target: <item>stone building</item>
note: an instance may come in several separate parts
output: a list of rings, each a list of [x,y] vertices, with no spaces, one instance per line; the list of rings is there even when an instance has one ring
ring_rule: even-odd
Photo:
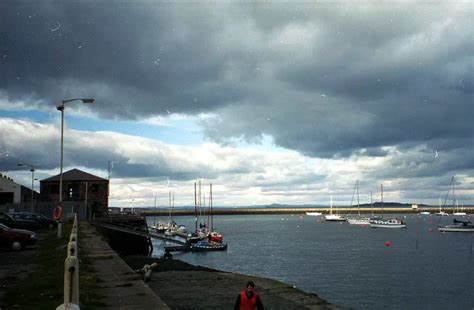
[[[87,218],[98,217],[107,214],[108,206],[109,184],[108,180],[88,173],[77,169],[73,169],[62,173],[62,182],[63,216],[69,217],[76,212],[80,218]],[[44,205],[49,204],[56,205],[59,201],[60,174],[40,181],[40,189],[41,201]]]

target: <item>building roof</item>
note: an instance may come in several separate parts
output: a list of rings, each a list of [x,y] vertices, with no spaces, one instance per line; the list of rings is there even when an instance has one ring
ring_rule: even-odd
[[[62,180],[65,181],[108,181],[108,180],[77,169],[73,169],[62,173]],[[49,178],[41,180],[40,182],[45,182],[58,181],[60,180],[60,176],[59,174]]]

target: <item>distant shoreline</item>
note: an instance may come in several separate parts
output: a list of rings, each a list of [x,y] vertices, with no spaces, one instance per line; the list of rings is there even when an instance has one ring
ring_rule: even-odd
[[[317,208],[236,208],[232,209],[226,208],[225,209],[215,208],[213,210],[213,215],[243,215],[250,214],[248,215],[257,214],[306,214],[306,212],[320,212],[324,214],[330,214],[330,208],[319,207]],[[420,207],[416,209],[404,207],[365,208],[354,208],[343,207],[339,208],[333,208],[333,213],[346,214],[370,214],[394,213],[413,214],[417,214],[420,212],[429,212],[432,214],[439,212],[439,207]],[[165,216],[169,215],[169,210],[162,210],[152,211],[148,210],[146,211],[140,211],[139,214],[146,216]],[[184,216],[195,215],[194,210],[185,209],[185,210],[173,209],[173,216]],[[474,207],[464,207],[463,212],[470,214],[474,214]],[[450,215],[455,211],[452,207],[442,209]],[[207,210],[203,210],[203,214],[207,214]]]

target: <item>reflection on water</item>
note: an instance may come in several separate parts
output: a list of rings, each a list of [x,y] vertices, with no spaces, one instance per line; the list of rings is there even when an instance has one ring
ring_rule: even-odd
[[[320,222],[317,218],[297,215],[243,215],[239,216],[214,216],[214,223],[229,244],[228,250],[224,252],[175,254],[175,257],[190,263],[223,270],[272,278],[295,286],[305,291],[315,293],[333,303],[358,309],[472,309],[474,305],[474,255],[472,248],[474,233],[441,233],[437,231],[438,217],[415,215],[399,216],[409,224],[407,229],[380,229],[357,227],[343,223]],[[176,217],[176,221],[190,228],[194,227],[194,217]],[[161,255],[160,242],[155,240],[155,255]],[[452,217],[442,219],[445,225],[452,221]],[[390,240],[390,247],[385,242]]]

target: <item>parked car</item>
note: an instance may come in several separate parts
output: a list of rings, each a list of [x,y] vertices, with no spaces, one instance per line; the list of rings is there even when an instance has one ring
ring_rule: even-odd
[[[24,229],[32,231],[37,231],[40,227],[40,226],[37,222],[30,220],[14,219],[11,215],[6,213],[0,212],[0,223],[6,225],[7,227],[19,229]]]
[[[22,212],[17,213],[11,214],[15,220],[29,220],[34,221],[39,224],[41,228],[53,228],[57,227],[58,223],[54,220],[51,218],[49,218],[42,214],[36,213]]]
[[[16,251],[20,250],[27,246],[33,245],[37,242],[37,237],[35,233],[31,231],[26,230],[9,228],[9,227],[3,224],[0,224],[0,246],[9,248]]]

